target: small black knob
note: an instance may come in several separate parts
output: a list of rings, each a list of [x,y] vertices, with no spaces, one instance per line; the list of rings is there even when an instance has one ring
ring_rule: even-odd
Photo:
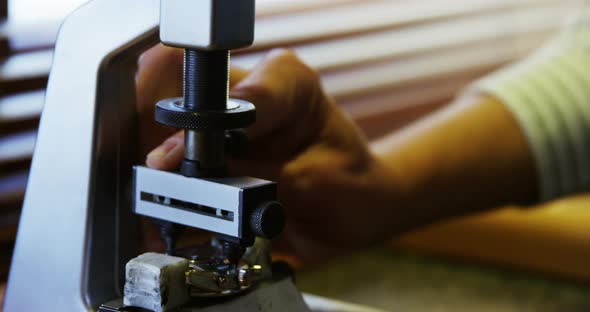
[[[257,206],[252,213],[250,217],[250,225],[253,233],[257,236],[268,239],[273,239],[281,233],[285,224],[285,215],[283,207],[278,201],[267,201]]]

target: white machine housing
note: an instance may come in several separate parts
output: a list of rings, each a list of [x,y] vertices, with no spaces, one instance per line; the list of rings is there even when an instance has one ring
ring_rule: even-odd
[[[171,46],[203,50],[222,49],[228,50],[235,49],[251,45],[254,38],[255,0],[161,0],[160,25],[160,39],[165,44]]]

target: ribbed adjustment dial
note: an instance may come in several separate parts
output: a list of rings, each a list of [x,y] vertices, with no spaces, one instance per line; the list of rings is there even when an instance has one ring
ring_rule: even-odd
[[[285,224],[285,215],[283,206],[278,201],[268,201],[259,205],[254,210],[250,217],[250,225],[253,232],[257,236],[268,239],[273,239],[281,233]]]

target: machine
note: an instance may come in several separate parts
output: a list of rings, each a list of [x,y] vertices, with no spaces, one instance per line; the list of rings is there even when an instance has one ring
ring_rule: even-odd
[[[137,279],[137,266],[174,262],[181,266],[180,275],[173,273],[164,278],[165,265],[161,266],[159,288],[155,293],[160,301],[153,310],[171,309],[169,298],[179,298],[178,293],[187,294],[182,308],[188,311],[208,311],[212,306],[217,311],[239,307],[242,311],[269,310],[280,306],[282,311],[307,311],[306,305],[288,277],[272,279],[269,240],[279,234],[284,223],[283,207],[276,200],[276,185],[272,182],[254,178],[226,176],[225,153],[239,151],[247,138],[241,129],[256,121],[254,104],[228,97],[229,51],[251,45],[254,34],[254,0],[95,0],[89,2],[70,15],[62,25],[58,38],[21,218],[4,305],[5,311],[129,311],[147,306],[135,306],[138,294],[145,295],[145,284]],[[141,166],[134,160],[137,138],[134,77],[137,59],[142,52],[160,41],[167,45],[185,49],[184,97],[157,102],[155,120],[167,126],[185,129],[185,155],[180,172],[163,172]],[[137,214],[153,218],[159,225],[169,255],[151,254],[140,256],[138,219]],[[209,244],[176,251],[174,242],[181,226],[196,227],[216,234]],[[175,291],[170,284],[179,277],[183,284]]]

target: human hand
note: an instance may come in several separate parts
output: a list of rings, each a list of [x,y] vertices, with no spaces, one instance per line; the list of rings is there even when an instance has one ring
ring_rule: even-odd
[[[256,105],[257,122],[248,129],[250,141],[248,154],[238,159],[228,159],[228,169],[231,174],[256,176],[278,182],[279,198],[287,208],[287,225],[284,236],[283,244],[305,260],[321,258],[325,255],[374,242],[384,238],[390,231],[387,221],[391,197],[389,185],[393,182],[391,170],[383,164],[370,152],[366,141],[355,125],[323,91],[318,74],[305,65],[291,52],[283,50],[274,50],[250,72],[232,68],[230,97],[251,101]],[[170,129],[161,129],[153,123],[153,106],[159,99],[181,95],[182,52],[158,46],[143,56],[139,66],[138,78],[139,108],[144,133],[142,145],[148,149],[153,147],[158,141],[162,143],[147,155],[146,162],[149,167],[162,170],[174,170],[178,168],[183,157],[184,143],[182,130],[164,140],[163,136],[171,134]]]

